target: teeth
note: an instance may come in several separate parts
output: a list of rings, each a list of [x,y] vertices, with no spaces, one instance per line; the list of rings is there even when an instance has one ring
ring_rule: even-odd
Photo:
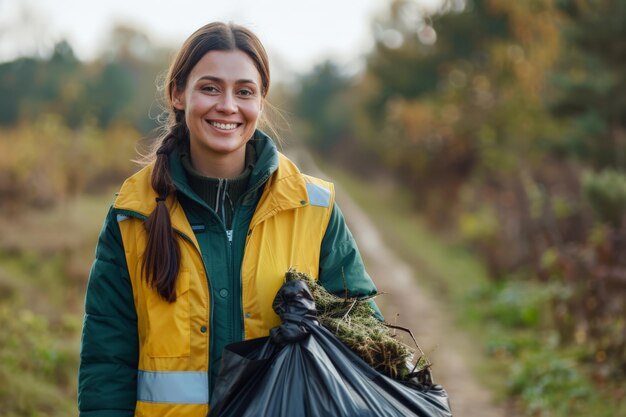
[[[237,126],[237,124],[235,123],[224,123],[214,122],[210,122],[210,124],[220,129],[229,130],[235,129]]]

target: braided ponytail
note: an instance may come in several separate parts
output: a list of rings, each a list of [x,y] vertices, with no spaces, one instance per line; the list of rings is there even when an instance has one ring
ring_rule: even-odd
[[[143,274],[147,281],[159,294],[165,301],[172,302],[176,301],[176,280],[180,266],[180,249],[171,222],[169,211],[166,204],[167,197],[176,191],[169,172],[169,155],[176,145],[178,140],[174,131],[164,138],[156,153],[156,159],[151,178],[151,185],[157,193],[155,208],[145,222],[145,226],[147,234],[147,244],[142,263]]]

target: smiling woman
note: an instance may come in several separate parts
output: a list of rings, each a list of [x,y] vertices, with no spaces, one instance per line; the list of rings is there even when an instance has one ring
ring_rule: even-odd
[[[170,67],[164,88],[169,117],[145,167],[125,181],[106,219],[98,243],[86,295],[79,379],[79,408],[83,417],[160,416],[206,417],[224,346],[231,343],[267,335],[281,321],[272,309],[272,302],[286,275],[291,266],[315,278],[330,292],[351,297],[368,297],[377,293],[335,200],[333,184],[301,173],[295,165],[277,150],[271,138],[258,129],[270,83],[268,59],[259,39],[245,27],[217,22],[201,27],[185,42]]]
[[[190,150],[193,166],[204,175],[211,177],[226,178],[234,177],[243,171],[245,156],[245,145],[253,135],[262,109],[263,101],[260,77],[252,59],[242,51],[210,51],[199,61],[191,72],[185,89],[174,93],[173,103],[175,108],[184,112],[186,124],[189,130]]]

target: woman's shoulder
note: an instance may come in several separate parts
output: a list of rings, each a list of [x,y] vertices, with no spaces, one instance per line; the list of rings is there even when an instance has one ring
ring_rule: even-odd
[[[282,177],[292,176],[296,176],[308,183],[312,183],[324,186],[328,188],[332,187],[332,181],[304,172],[310,171],[310,169],[306,170],[313,162],[301,161],[301,159],[297,154],[295,159],[298,163],[298,165],[294,161],[284,154],[278,151],[279,159],[279,168],[282,172]]]
[[[153,206],[156,193],[152,187],[151,179],[154,163],[150,163],[126,179],[123,183],[119,191],[115,201],[114,208],[131,210],[141,212],[145,211],[150,212],[149,207],[142,207],[146,205]]]
[[[333,183],[327,180],[308,174],[303,173],[291,159],[279,152],[279,163],[278,176],[277,180],[280,182],[286,182],[298,184],[304,189],[307,196],[307,200],[312,205],[322,207],[331,207],[334,202],[334,197],[335,191]]]

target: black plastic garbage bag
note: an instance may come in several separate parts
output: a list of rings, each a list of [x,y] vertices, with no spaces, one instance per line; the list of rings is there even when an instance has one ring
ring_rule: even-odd
[[[452,417],[446,392],[440,385],[426,386],[418,384],[404,384],[379,373],[362,360],[331,333],[316,321],[315,303],[305,281],[288,281],[280,289],[272,306],[284,323],[273,329],[268,337],[228,345],[223,352],[222,365],[212,397],[210,417],[283,416],[287,417],[392,416]]]

